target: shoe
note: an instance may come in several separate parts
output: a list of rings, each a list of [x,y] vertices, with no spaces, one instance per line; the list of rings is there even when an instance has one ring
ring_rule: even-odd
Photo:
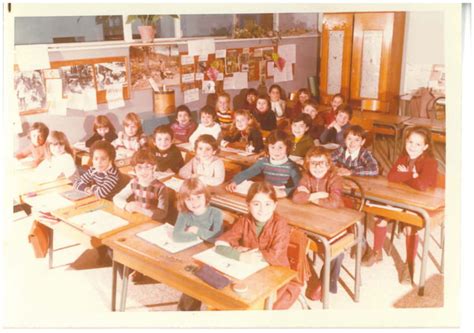
[[[132,271],[132,273],[130,275],[130,280],[135,284],[141,282],[143,280],[144,276],[143,274],[136,271]]]
[[[409,265],[406,263],[404,263],[402,267],[400,278],[400,283],[406,285],[412,284],[412,278],[410,272]]]
[[[308,279],[308,282],[305,293],[306,298],[311,299],[309,300],[316,301],[321,300],[322,296],[322,287],[321,283],[319,279],[311,279],[311,277],[309,281]]]
[[[362,259],[361,265],[365,267],[370,267],[374,265],[374,264],[383,260],[383,252],[381,251],[374,251],[369,248],[368,248],[365,254]]]

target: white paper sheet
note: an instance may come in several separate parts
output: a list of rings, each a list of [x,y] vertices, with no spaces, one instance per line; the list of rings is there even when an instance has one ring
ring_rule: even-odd
[[[181,58],[181,65],[187,65],[194,64],[194,56],[192,55],[182,55]]]
[[[175,242],[172,236],[174,227],[167,223],[160,226],[138,233],[136,235],[141,238],[171,253],[176,253],[204,242],[200,239],[189,242]]]
[[[110,85],[106,87],[106,97],[109,109],[114,109],[126,106],[123,97],[123,85],[119,83],[117,84]]]
[[[155,92],[160,92],[159,86],[158,85],[154,79],[150,77],[148,80],[152,88]]]
[[[198,57],[198,61],[207,61],[208,59],[208,54],[202,54]]]
[[[275,69],[274,66],[274,62],[270,61],[272,62],[267,62],[267,76],[273,76],[274,74]]]
[[[226,49],[218,49],[220,50],[215,50],[215,58],[225,58],[226,56]]]
[[[220,81],[224,80],[224,74],[222,73],[218,73],[217,78],[217,79],[215,80]]]
[[[291,81],[293,80],[292,67],[292,66],[290,63],[286,62],[284,67],[282,71],[281,72],[277,69],[275,69],[273,74],[274,76],[274,82],[276,83],[278,82]]]
[[[93,236],[97,236],[116,229],[123,226],[127,225],[128,221],[103,210],[98,209],[74,216],[66,221],[81,229],[88,234]]]
[[[215,53],[215,44],[214,39],[200,39],[202,40],[198,40],[188,41],[188,55],[192,55],[193,56],[198,55],[198,56],[202,55]]]
[[[168,187],[176,192],[178,192],[184,181],[184,180],[177,178],[173,177],[168,180],[164,182],[163,183]]]
[[[49,212],[62,208],[74,205],[74,202],[67,199],[62,196],[56,192],[52,192],[54,193],[49,193],[41,195],[30,197],[24,196],[24,202],[31,206],[34,211]]]
[[[286,60],[287,63],[292,63],[290,64],[296,63],[296,45],[294,44],[288,44],[286,45],[279,45],[278,48],[278,55]]]
[[[50,63],[48,50],[48,46],[16,46],[15,49],[16,55],[15,59],[20,71],[29,71],[42,69],[46,69],[50,68]]]
[[[204,80],[204,73],[196,73],[195,75],[195,79],[196,81],[200,81]]]
[[[246,180],[236,186],[235,192],[245,196],[247,195],[250,188],[250,187],[254,182],[250,180]]]
[[[62,80],[60,79],[49,79],[45,81],[47,82],[46,83],[47,101],[58,100],[63,98]]]
[[[244,89],[248,88],[248,73],[246,72],[235,72],[233,73],[234,83],[234,89]]]
[[[49,106],[48,108],[49,114],[53,115],[58,115],[65,116],[67,115],[68,99],[59,99],[57,100],[53,100],[49,102]]]
[[[224,78],[223,87],[224,90],[233,90],[235,85],[235,81],[233,76],[229,77],[226,77]]]
[[[188,74],[183,74],[181,77],[181,82],[184,83],[190,83],[195,81],[195,80],[194,76],[195,77],[194,73],[186,73]]]
[[[193,88],[195,89],[191,89],[184,91],[184,103],[186,104],[194,101],[198,101],[199,99],[199,89],[197,88]]]
[[[215,248],[212,248],[197,254],[192,257],[220,271],[221,272],[239,280],[243,280],[262,269],[270,265],[263,261],[258,263],[250,264],[235,260],[221,255],[215,252]]]
[[[208,81],[203,81],[202,84],[202,91],[204,94],[208,94],[215,93],[215,82],[210,80]]]

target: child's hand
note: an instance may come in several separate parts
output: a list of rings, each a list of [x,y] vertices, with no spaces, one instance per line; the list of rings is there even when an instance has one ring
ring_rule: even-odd
[[[224,140],[222,140],[220,144],[221,146],[221,147],[225,148],[229,143],[228,141]]]
[[[235,192],[237,185],[235,182],[233,182],[229,183],[226,187],[226,190],[230,192]]]
[[[274,186],[274,190],[275,188],[277,198],[285,198],[287,196],[285,191],[284,188],[276,186]]]
[[[309,189],[305,186],[298,186],[297,189],[297,191],[301,192],[305,192],[310,194],[310,193]]]
[[[92,189],[91,187],[87,187],[84,189],[84,193],[85,192],[88,194],[93,194]]]
[[[339,132],[343,129],[335,122],[333,126],[336,130],[338,132]]]
[[[251,264],[259,262],[262,258],[262,254],[257,249],[255,250],[251,250],[240,254],[240,261]]]
[[[250,145],[247,145],[245,150],[247,151],[245,152],[252,153],[253,153],[255,149],[255,147],[253,145],[249,144]]]
[[[186,230],[186,231],[191,233],[196,234],[198,233],[198,227],[196,226],[190,226],[192,227],[188,227]]]
[[[407,167],[405,165],[401,165],[401,164],[397,166],[397,171],[400,172],[407,172],[409,171]]]
[[[337,172],[339,174],[337,175],[344,176],[350,176],[352,174],[351,170],[350,170],[346,168],[339,168]]]
[[[327,198],[329,197],[329,194],[326,192],[315,192],[310,195],[310,201],[315,200]]]
[[[131,201],[133,202],[128,202],[125,207],[125,210],[132,213],[135,212],[137,212],[139,209],[139,207],[136,201]]]
[[[414,179],[418,178],[419,174],[417,172],[416,167],[413,167],[412,173],[413,171],[413,177]]]

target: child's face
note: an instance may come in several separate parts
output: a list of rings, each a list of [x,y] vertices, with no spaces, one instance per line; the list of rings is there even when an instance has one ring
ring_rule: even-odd
[[[202,113],[201,116],[201,123],[206,127],[210,127],[214,125],[214,120],[212,115],[206,113]]]
[[[255,104],[257,97],[256,95],[252,94],[248,94],[246,97],[247,102],[251,105]]]
[[[185,111],[179,111],[177,115],[177,122],[182,126],[184,126],[188,124],[190,120],[189,114]]]
[[[305,121],[299,121],[297,122],[293,122],[292,125],[292,132],[295,137],[298,138],[302,137],[306,132],[309,129],[304,122]]]
[[[343,112],[338,112],[335,119],[336,123],[341,127],[345,126],[349,121],[349,116],[347,113]]]
[[[225,113],[228,111],[229,103],[228,99],[225,97],[222,96],[218,98],[217,103],[217,107],[220,112]]]
[[[209,160],[215,153],[212,146],[211,145],[204,142],[198,142],[196,149],[196,156],[199,160],[203,161],[204,160]]]
[[[171,136],[167,133],[157,133],[155,136],[155,144],[158,149],[162,151],[168,150],[171,146],[172,145],[172,141]]]
[[[156,167],[157,166],[147,163],[141,163],[143,164],[138,164],[134,167],[135,173],[139,181],[142,182],[150,183],[154,178],[154,174]]]
[[[249,125],[249,120],[247,116],[243,115],[237,115],[235,118],[235,124],[236,128],[240,131],[243,131],[247,129]]]
[[[301,94],[300,92],[299,98],[299,102],[302,104],[308,100],[309,100],[309,95],[304,92],[302,92]]]
[[[265,193],[257,193],[252,199],[249,203],[249,209],[250,213],[255,220],[262,223],[266,222],[270,220],[275,210],[277,203],[271,199],[269,195]]]
[[[285,144],[281,141],[278,141],[274,144],[269,144],[268,148],[270,157],[274,160],[281,160],[287,157],[287,148]]]
[[[318,179],[323,178],[326,174],[329,169],[329,164],[327,159],[326,156],[322,155],[323,156],[314,156],[310,158],[309,165],[309,169],[312,176]]]
[[[103,172],[107,170],[110,166],[112,161],[110,160],[109,156],[105,150],[102,150],[98,149],[100,150],[95,150],[93,156],[93,162],[92,160],[93,165],[98,171]]]
[[[269,107],[267,101],[268,100],[262,99],[258,99],[256,103],[256,108],[260,113],[264,113],[268,111]]]
[[[341,97],[338,96],[334,98],[333,99],[331,103],[331,106],[334,111],[336,110],[338,106],[342,104],[343,102]]]
[[[40,133],[38,129],[33,129],[35,130],[30,131],[30,139],[32,143],[34,146],[38,146],[41,145],[41,137]]]
[[[138,126],[135,123],[131,122],[127,124],[124,127],[125,132],[127,136],[132,137],[136,135],[138,130]]]
[[[413,133],[407,138],[406,142],[406,146],[405,146],[407,153],[411,159],[414,159],[422,155],[425,150],[428,149],[428,144],[425,143],[425,140],[423,136],[417,133]]]
[[[281,96],[280,97],[280,92],[278,88],[273,88],[270,92],[270,97],[271,101],[279,101]]]
[[[306,105],[303,110],[303,113],[310,115],[311,119],[315,119],[318,113],[316,109],[310,105]]]
[[[358,150],[359,149],[364,145],[365,141],[365,139],[362,139],[362,137],[355,135],[352,133],[348,133],[348,134],[345,140],[345,144],[349,151],[349,152],[353,152]]]
[[[55,156],[59,156],[65,153],[65,146],[58,141],[57,139],[52,138],[48,140],[49,142],[49,147],[52,155]]]
[[[101,137],[105,137],[106,134],[109,133],[109,128],[107,127],[97,127],[96,132],[97,130],[97,132]]]
[[[200,215],[205,212],[207,207],[206,204],[206,200],[205,195],[206,194],[203,193],[199,194],[193,195],[188,196],[185,200],[185,204],[188,210],[192,212],[193,214]]]

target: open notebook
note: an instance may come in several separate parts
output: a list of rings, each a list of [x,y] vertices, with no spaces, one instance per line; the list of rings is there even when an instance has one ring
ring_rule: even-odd
[[[73,201],[67,199],[58,193],[54,192],[35,196],[29,196],[31,197],[26,196],[23,198],[24,202],[31,206],[33,211],[38,212],[52,212],[52,211],[74,205]]]
[[[177,178],[173,177],[163,182],[167,187],[172,189],[176,192],[178,192],[184,181],[184,180]]]
[[[94,236],[99,236],[110,231],[117,229],[128,224],[128,221],[120,217],[114,215],[101,209],[89,211],[85,213],[77,215],[71,218],[67,219],[67,222],[77,227],[82,230],[89,235]]]
[[[171,253],[175,253],[186,249],[201,243],[203,242],[200,238],[194,241],[186,242],[175,242],[172,236],[174,227],[167,223],[160,226],[138,233],[137,232],[137,236]]]

